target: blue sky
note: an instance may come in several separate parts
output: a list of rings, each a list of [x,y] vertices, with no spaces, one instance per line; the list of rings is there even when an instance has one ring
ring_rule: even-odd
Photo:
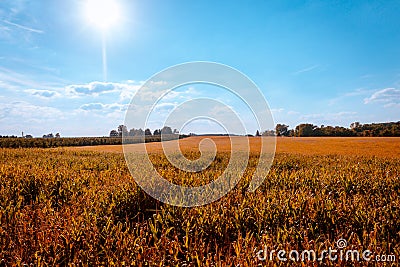
[[[0,135],[15,134],[20,135],[21,131],[38,136],[51,132],[59,132],[64,136],[103,136],[123,121],[126,106],[142,83],[156,73],[170,66],[190,61],[211,61],[226,64],[240,70],[256,83],[267,99],[277,123],[285,123],[293,127],[302,122],[318,124],[348,126],[352,121],[371,122],[398,121],[400,112],[400,19],[400,1],[208,1],[158,0],[136,1],[116,0],[121,11],[118,22],[106,31],[107,65],[107,79],[103,74],[102,43],[102,32],[87,20],[84,0],[35,1],[19,0],[1,0],[0,5]],[[217,98],[219,93],[207,87],[197,89],[195,85],[186,90],[182,89],[176,99],[168,98],[173,107],[179,102],[179,97],[193,94]]]

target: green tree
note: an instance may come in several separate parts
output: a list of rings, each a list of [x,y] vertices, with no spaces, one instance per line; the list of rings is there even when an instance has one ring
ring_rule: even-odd
[[[297,126],[296,125],[295,133],[296,131],[296,136],[303,137],[314,136],[313,131],[318,127],[312,124],[306,123],[305,124],[301,124]]]
[[[275,130],[277,136],[288,136],[289,132],[288,127],[289,129],[289,125],[281,124],[277,124]]]

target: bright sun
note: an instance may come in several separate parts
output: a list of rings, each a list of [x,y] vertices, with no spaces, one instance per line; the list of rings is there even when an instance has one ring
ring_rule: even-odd
[[[106,31],[113,26],[119,21],[120,17],[120,8],[116,0],[87,0],[85,10],[88,21],[93,25],[98,28],[102,31]]]

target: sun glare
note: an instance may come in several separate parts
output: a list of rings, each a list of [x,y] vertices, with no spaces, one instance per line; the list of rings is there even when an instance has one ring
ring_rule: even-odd
[[[102,31],[105,31],[117,23],[120,18],[120,8],[116,0],[87,0],[86,5],[86,16],[89,22],[93,25],[98,28]]]

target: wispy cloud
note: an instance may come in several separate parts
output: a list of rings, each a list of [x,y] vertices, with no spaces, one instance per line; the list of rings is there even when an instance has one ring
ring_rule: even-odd
[[[200,92],[195,89],[195,88],[191,86],[186,89],[182,90],[173,90],[168,92],[163,98],[165,100],[187,100],[191,99],[200,95]]]
[[[170,112],[179,105],[176,103],[159,103],[154,107],[154,111],[162,113],[165,113],[163,114]]]
[[[272,108],[271,111],[273,114],[280,113],[282,113],[284,110],[284,108]]]
[[[302,69],[296,71],[291,74],[296,75],[303,73],[311,71],[319,67],[318,63],[317,65],[313,65]]]
[[[92,110],[98,111],[109,112],[110,110],[115,111],[124,111],[127,109],[127,105],[116,103],[109,104],[97,103],[88,103],[83,105],[78,108],[82,111],[94,111]]]
[[[369,97],[364,99],[364,103],[366,104],[375,103],[380,103],[384,104],[384,107],[400,107],[400,89],[392,88],[386,88],[375,92]]]
[[[50,90],[42,90],[32,89],[28,89],[23,92],[25,92],[33,96],[49,99],[50,98],[61,97],[61,95],[59,92]]]
[[[10,25],[23,30],[34,33],[40,34],[44,34],[44,31],[30,27],[23,25],[8,21],[9,20],[2,20],[3,23]]]
[[[30,60],[26,58],[20,57],[10,56],[12,57],[6,57],[0,58],[0,59],[4,59],[12,63],[13,64],[15,63],[22,67],[29,69],[32,69],[32,71],[39,71],[42,73],[52,73],[58,75],[60,74],[59,70],[56,68],[51,67],[39,64],[37,62]],[[37,47],[32,47],[29,49],[35,49],[39,47]]]
[[[368,90],[361,88],[357,88],[359,89],[356,89],[352,91],[348,92],[344,94],[344,97],[348,97],[359,96],[368,94],[372,92],[372,90]]]
[[[17,101],[7,104],[2,104],[0,108],[0,120],[5,119],[9,119],[13,121],[31,121],[29,120],[41,121],[51,119],[58,119],[64,115],[59,109],[52,107],[44,106],[40,106],[29,103],[25,101]]]
[[[290,110],[286,113],[289,115],[296,115],[301,114],[297,111]]]
[[[77,85],[68,85],[66,88],[67,92],[71,94],[72,95],[97,95],[101,94],[114,92],[118,90],[119,84],[100,82],[90,82],[92,83]]]
[[[370,94],[374,90],[369,90],[362,88],[357,88],[357,89],[347,92],[329,100],[329,105],[332,106],[343,101],[348,98],[358,98],[358,100],[356,100],[361,102],[362,96],[366,96]]]
[[[139,89],[139,85],[135,84],[128,83],[124,83],[104,82],[96,81],[84,84],[69,85],[65,87],[66,95],[71,97],[98,96],[104,94],[119,93],[121,99],[125,99],[129,98],[134,95],[135,92]]]
[[[0,134],[4,135],[9,134],[18,134],[22,131],[36,136],[40,136],[44,133],[52,131],[54,129],[53,131],[59,131],[65,126],[66,122],[70,122],[76,116],[70,112],[65,112],[56,107],[45,105],[39,105],[34,103],[30,103],[26,101],[13,101],[8,103],[2,103],[0,106]]]
[[[3,34],[9,31],[10,31],[9,27],[1,25],[0,26],[0,33],[4,33]]]
[[[52,75],[47,76],[55,81],[49,82],[42,82],[32,76],[35,74],[30,74],[20,73],[10,69],[6,68],[0,66],[0,89],[7,90],[11,92],[15,92],[17,91],[24,92],[36,97],[47,98],[63,97],[64,98],[78,98],[95,97],[107,94],[115,94],[119,101],[125,102],[130,100],[140,87],[142,83],[138,82],[130,81],[118,83],[119,82],[105,82],[95,81],[87,83],[77,84],[71,84],[67,81],[58,78]]]
[[[90,118],[100,118],[104,120],[105,118],[111,121],[117,120],[118,121],[122,120],[126,111],[128,107],[128,104],[112,103],[108,104],[100,103],[88,103],[80,106],[79,109],[75,110],[74,113],[83,115]]]
[[[31,88],[39,89],[44,90],[51,90],[62,85],[58,83],[42,82],[32,77],[34,75],[29,75],[22,73],[17,72],[10,69],[6,68],[0,66],[0,83],[1,89],[12,90],[21,90]]]

